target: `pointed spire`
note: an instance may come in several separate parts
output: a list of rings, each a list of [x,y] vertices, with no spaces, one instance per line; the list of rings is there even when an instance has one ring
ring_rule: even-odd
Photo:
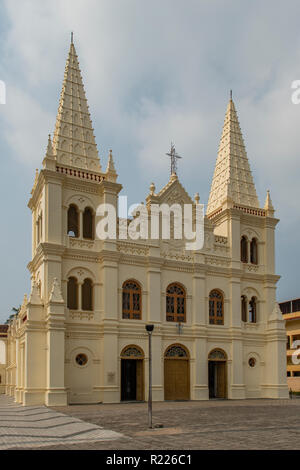
[[[51,136],[49,133],[48,138],[48,142],[46,155],[49,157],[53,157],[53,150],[52,145]]]
[[[113,159],[112,150],[110,150],[109,153],[108,162],[106,170],[107,174],[109,172],[113,173],[117,173],[116,172]]]
[[[268,190],[267,189],[267,194],[265,202],[264,208],[267,212],[268,217],[269,216],[273,216],[275,211],[272,202],[270,195],[270,191]]]
[[[48,138],[48,140],[46,153],[43,162],[43,167],[54,171],[56,170],[56,164],[55,157],[53,151],[53,147],[51,139],[51,135],[49,133]]]
[[[37,185],[38,181],[39,174],[39,170],[37,169],[36,169],[34,182],[31,192],[31,194],[33,194]]]
[[[70,48],[66,64],[62,88],[56,122],[53,143],[53,152],[56,157],[58,163],[71,166],[76,168],[87,169],[92,171],[101,172],[100,162],[93,129],[90,115],[76,52],[73,40],[73,34],[72,32]]]
[[[223,202],[229,198],[234,203],[252,207],[259,208],[259,203],[256,192],[241,131],[234,103],[232,99],[232,91],[230,91],[230,99],[227,108],[218,153],[207,209],[207,215],[222,207]]]
[[[113,181],[115,182],[117,178],[117,174],[115,169],[113,157],[112,152],[112,150],[110,150],[109,153],[108,161],[106,170],[107,178],[108,181]]]

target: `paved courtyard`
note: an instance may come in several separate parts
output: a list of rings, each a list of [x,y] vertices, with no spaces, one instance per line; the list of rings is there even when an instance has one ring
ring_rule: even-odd
[[[96,442],[119,439],[121,435],[113,431],[102,429],[104,428],[95,424],[86,422],[74,417],[66,415],[43,406],[28,407],[24,407],[13,402],[13,400],[3,395],[0,395],[0,450],[11,449],[22,449],[41,448],[49,446],[65,444],[63,445],[86,445]]]
[[[28,408],[17,405],[9,398],[0,395],[0,449],[10,448],[77,449],[122,450],[141,449],[158,450],[181,449],[185,450],[198,449],[300,449],[300,399],[282,400],[209,401],[193,402],[161,402],[153,404],[153,425],[163,425],[163,428],[147,429],[147,403],[135,403],[87,405],[76,405],[51,409],[44,407],[34,407]]]

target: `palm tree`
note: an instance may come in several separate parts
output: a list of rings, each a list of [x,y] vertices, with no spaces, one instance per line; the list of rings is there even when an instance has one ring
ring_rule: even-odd
[[[15,317],[17,316],[21,308],[21,304],[18,308],[14,307],[12,307],[11,312],[13,312],[6,321],[5,324],[9,324],[14,318]]]

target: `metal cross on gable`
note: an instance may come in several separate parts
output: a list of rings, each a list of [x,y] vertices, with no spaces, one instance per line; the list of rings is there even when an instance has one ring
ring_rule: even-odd
[[[175,147],[173,143],[171,141],[171,148],[169,153],[166,153],[166,155],[170,157],[171,161],[171,175],[173,174],[177,174],[177,159],[181,159],[182,157],[177,154],[176,153]]]

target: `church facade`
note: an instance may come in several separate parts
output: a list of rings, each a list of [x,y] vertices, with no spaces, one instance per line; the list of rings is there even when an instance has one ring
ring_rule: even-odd
[[[243,399],[248,398],[284,398],[288,397],[285,357],[286,339],[285,324],[276,300],[276,286],[274,233],[277,223],[269,192],[263,209],[259,204],[234,104],[231,97],[228,105],[204,223],[204,246],[198,250],[187,250],[183,241],[174,238],[166,239],[133,240],[120,238],[101,239],[96,236],[97,207],[104,203],[117,208],[121,188],[111,151],[105,172],[101,167],[76,52],[72,40],[67,61],[53,139],[49,136],[47,149],[41,170],[37,172],[28,206],[32,213],[32,258],[28,266],[31,274],[31,291],[29,297],[25,296],[20,312],[10,325],[7,335],[6,393],[25,405],[43,404],[56,406],[74,403],[108,403],[147,399],[149,362],[147,324],[154,324],[152,339],[153,363],[153,400],[205,400],[211,398]],[[194,209],[199,203],[199,195],[191,199],[174,171],[167,183],[159,192],[152,183],[144,204],[147,210],[154,204],[190,204]]]

